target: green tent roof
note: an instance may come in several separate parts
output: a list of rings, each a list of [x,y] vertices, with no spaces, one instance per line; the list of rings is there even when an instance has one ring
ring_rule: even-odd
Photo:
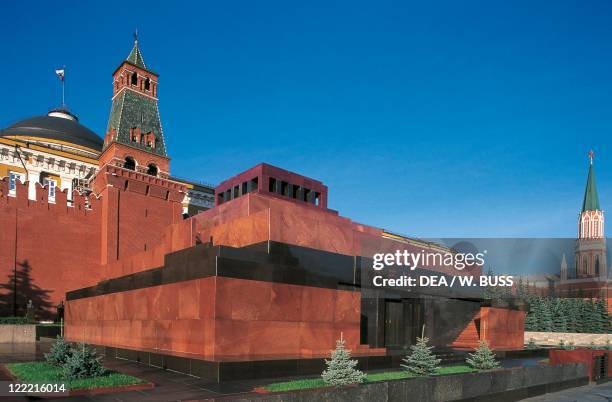
[[[144,62],[144,59],[140,50],[138,46],[138,42],[139,41],[135,40],[133,49],[131,51],[126,60],[132,64],[144,69],[148,69],[147,68]]]
[[[593,166],[591,162],[589,169],[582,209],[582,212],[588,211],[601,210],[599,200],[596,184],[595,171]]]

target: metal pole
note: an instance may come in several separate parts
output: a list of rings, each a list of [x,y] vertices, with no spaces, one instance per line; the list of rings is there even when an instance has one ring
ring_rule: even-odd
[[[19,145],[15,145],[15,152],[19,159],[25,171],[25,182],[27,182],[29,188],[29,173],[26,165],[22,158]]]
[[[16,206],[15,211],[15,240],[14,245],[15,243],[14,256],[14,267],[13,290],[14,294],[13,297],[13,316],[17,318],[17,253],[18,247],[17,243],[18,227],[18,209]]]
[[[66,78],[65,71],[66,66],[63,67],[64,74],[63,72],[62,83],[62,109],[65,109],[65,82]]]

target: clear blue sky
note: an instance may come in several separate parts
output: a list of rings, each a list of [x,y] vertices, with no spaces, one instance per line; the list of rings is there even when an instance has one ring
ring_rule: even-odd
[[[595,148],[600,197],[605,210],[612,203],[612,5],[609,1],[491,2],[361,2],[357,1],[259,2],[73,2],[3,2],[0,14],[1,126],[32,115],[44,113],[59,102],[60,86],[52,70],[67,65],[67,103],[86,125],[103,136],[110,107],[111,73],[131,50],[133,29],[138,28],[141,48],[147,65],[160,74],[160,110],[173,174],[215,183],[263,161],[325,181],[330,189],[330,207],[357,221],[420,237],[487,236],[574,236],[587,173],[587,150]]]

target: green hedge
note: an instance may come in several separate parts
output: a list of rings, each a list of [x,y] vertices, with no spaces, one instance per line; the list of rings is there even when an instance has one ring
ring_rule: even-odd
[[[31,324],[35,323],[31,321],[24,317],[0,317],[0,325],[4,324],[5,326],[6,324],[13,325],[20,325]]]

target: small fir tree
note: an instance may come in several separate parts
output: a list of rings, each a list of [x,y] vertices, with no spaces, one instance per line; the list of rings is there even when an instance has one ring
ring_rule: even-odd
[[[565,308],[565,312],[567,316],[568,328],[568,332],[575,333],[579,332],[580,326],[580,301],[575,299],[568,299],[564,301]]]
[[[568,326],[567,321],[567,317],[561,299],[556,299],[552,304],[553,326],[553,332],[567,332]]]
[[[469,355],[465,362],[472,367],[478,370],[487,370],[497,368],[501,365],[496,359],[495,355],[492,351],[488,346],[487,342],[483,340],[484,341],[479,341],[479,345],[475,352]]]
[[[513,294],[512,291],[513,291],[512,287],[508,286],[505,286],[501,288],[500,297],[503,300],[510,300],[513,298]]]
[[[80,347],[74,348],[71,355],[67,359],[63,366],[64,376],[69,379],[78,379],[95,377],[103,375],[106,371],[101,363],[101,356],[98,356],[95,350],[88,348],[83,343]]]
[[[52,345],[49,353],[44,354],[46,361],[50,364],[54,366],[62,366],[70,356],[72,352],[70,344],[58,335],[56,339]]]
[[[517,298],[524,301],[527,295],[525,284],[522,277],[519,277],[516,288],[516,294]]]
[[[553,317],[551,309],[551,304],[550,299],[546,298],[540,298],[541,319],[539,327],[540,331],[547,332],[551,332],[553,329]]]
[[[607,303],[602,299],[598,299],[595,305],[595,323],[598,333],[609,333],[610,327],[610,320],[607,307]]]
[[[437,359],[435,355],[432,351],[433,347],[427,346],[429,339],[423,336],[423,337],[417,339],[416,345],[411,345],[411,354],[402,360],[403,364],[399,364],[401,368],[410,372],[418,376],[429,376],[437,374],[440,365],[441,359]]]
[[[525,331],[538,331],[539,321],[540,317],[539,316],[539,310],[536,305],[538,300],[534,297],[530,296],[526,299],[529,305],[529,309],[525,321]]]
[[[537,346],[535,342],[534,338],[529,338],[528,342],[525,348],[529,350],[537,349]]]
[[[590,300],[582,301],[582,332],[587,333],[596,333],[597,329],[596,330],[595,315],[595,307],[592,299],[588,299]]]
[[[529,311],[525,319],[525,331],[535,331],[536,323],[536,318],[534,313],[530,311]]]
[[[577,332],[582,333],[589,332],[588,327],[588,314],[586,306],[583,299],[578,299],[575,301],[576,305],[576,310],[578,319]]]
[[[332,351],[331,360],[324,360],[328,368],[322,373],[322,377],[325,383],[332,385],[339,386],[348,384],[361,383],[365,381],[365,374],[359,370],[355,368],[358,362],[357,360],[352,360],[351,355],[349,350],[345,349],[345,343],[341,333],[341,338],[336,343],[336,349]]]

